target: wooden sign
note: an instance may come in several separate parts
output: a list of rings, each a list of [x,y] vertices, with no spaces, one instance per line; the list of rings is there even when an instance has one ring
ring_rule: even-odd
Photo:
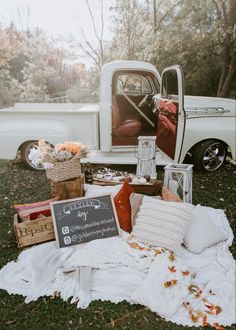
[[[55,235],[60,247],[66,247],[83,243],[88,242],[92,240],[106,238],[119,235],[119,225],[113,200],[112,195],[101,195],[103,196],[98,196],[86,198],[78,198],[50,203],[52,213]]]

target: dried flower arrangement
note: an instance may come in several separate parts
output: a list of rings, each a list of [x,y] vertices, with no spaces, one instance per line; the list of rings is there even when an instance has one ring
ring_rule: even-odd
[[[87,147],[80,143],[76,142],[68,141],[64,143],[58,144],[53,147],[49,144],[43,140],[39,140],[37,145],[34,146],[30,151],[28,157],[34,166],[42,165],[45,169],[49,169],[53,168],[54,164],[59,162],[63,162],[74,159],[80,159],[86,157],[87,153]]]

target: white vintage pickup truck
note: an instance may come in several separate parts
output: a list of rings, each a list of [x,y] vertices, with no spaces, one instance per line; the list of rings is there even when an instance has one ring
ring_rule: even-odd
[[[156,136],[156,165],[163,165],[170,162],[181,163],[185,160],[186,156],[190,156],[196,168],[208,171],[213,171],[219,168],[224,162],[227,152],[231,153],[231,158],[236,159],[235,132],[235,100],[229,99],[206,97],[184,96],[183,75],[180,66],[173,66],[164,70],[161,77],[156,68],[148,63],[137,61],[116,61],[105,65],[101,71],[100,88],[100,104],[17,104],[13,107],[0,109],[0,159],[14,159],[19,149],[21,151],[22,159],[30,168],[34,168],[27,156],[31,147],[40,139],[44,139],[54,145],[68,140],[78,141],[88,146],[90,151],[88,157],[85,162],[100,164],[137,164],[136,155],[138,136]]]

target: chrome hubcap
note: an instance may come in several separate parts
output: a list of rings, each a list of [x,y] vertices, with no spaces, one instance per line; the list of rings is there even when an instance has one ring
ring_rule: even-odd
[[[208,171],[213,171],[217,169],[221,166],[225,159],[225,156],[226,152],[224,146],[220,143],[215,143],[210,146],[209,146],[204,155],[203,162],[203,167]]]

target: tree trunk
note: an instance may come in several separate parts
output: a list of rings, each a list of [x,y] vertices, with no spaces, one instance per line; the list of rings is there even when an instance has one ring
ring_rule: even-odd
[[[217,97],[229,97],[230,89],[231,84],[235,76],[236,70],[236,57],[234,53],[233,55],[227,69],[223,71],[221,77],[218,90],[217,93]]]

